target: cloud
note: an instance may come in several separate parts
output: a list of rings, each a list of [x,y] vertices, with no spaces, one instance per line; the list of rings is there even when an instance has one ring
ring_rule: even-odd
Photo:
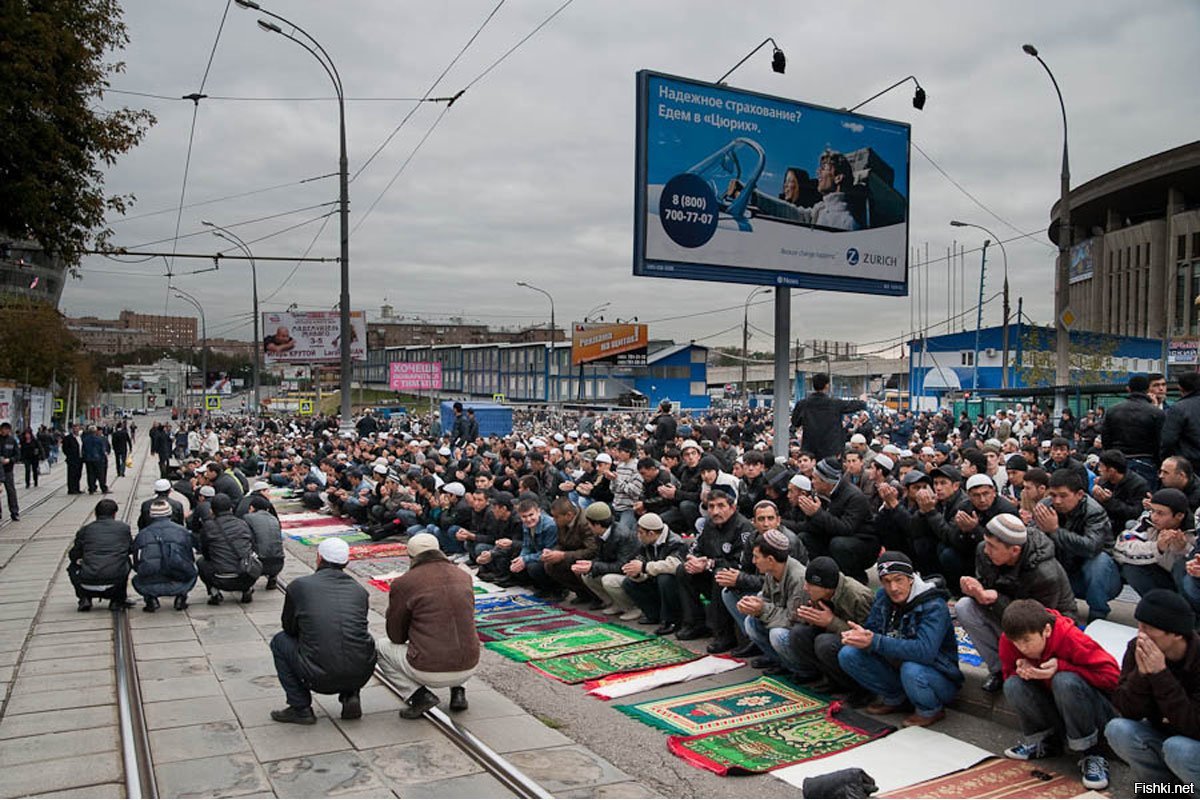
[[[1034,41],[1059,80],[1071,120],[1072,185],[1191,138],[1200,125],[1200,106],[1177,101],[1192,94],[1188,76],[1200,73],[1193,32],[1200,28],[1200,4],[1066,1],[1050,5],[1018,0],[1001,7],[922,1],[901,6],[848,4],[798,7],[782,0],[746,6],[705,0],[576,2],[461,96],[350,241],[352,304],[374,314],[385,295],[407,314],[478,317],[494,324],[537,323],[549,316],[546,298],[513,285],[523,279],[553,293],[560,324],[607,300],[614,317],[687,318],[653,324],[653,337],[701,338],[741,323],[741,303],[752,287],[631,276],[636,70],[645,68],[714,81],[769,31],[789,57],[785,76],[770,71],[770,52],[759,52],[729,77],[730,85],[835,108],[848,107],[911,72],[930,93],[924,112],[914,111],[907,86],[872,101],[863,113],[909,122],[914,142],[990,209],[1034,237],[1007,242],[1011,291],[1035,321],[1051,320],[1054,252],[1044,232],[1057,194],[1062,131],[1055,92],[1041,69],[1019,46]],[[186,203],[290,184],[283,188],[182,210],[180,232],[202,231],[201,218],[226,226],[337,199],[337,181],[328,175],[337,171],[337,105],[332,102],[218,100],[221,96],[298,97],[331,95],[329,80],[310,56],[284,39],[259,32],[253,15],[234,10],[226,21],[197,117]],[[985,236],[947,226],[951,217],[984,224],[1005,240],[1017,233],[966,198],[914,149],[911,169],[910,240],[922,258],[929,247],[928,296],[914,299],[793,291],[793,337],[874,341],[917,327],[925,306],[934,324],[956,310],[978,283],[978,252],[946,265],[948,247],[978,248]],[[337,63],[350,97],[420,97],[495,6],[494,0],[404,4],[381,0],[342,4],[295,0],[277,8],[316,34]],[[201,0],[123,3],[131,39],[113,87],[180,96],[197,89],[224,5]],[[192,104],[108,95],[105,106],[146,104],[161,120],[142,145],[107,170],[108,192],[136,194],[132,215],[168,208],[169,213],[114,222],[116,244],[137,244],[174,236]],[[64,312],[114,315],[123,308],[191,313],[167,292],[162,258],[134,264],[93,257],[64,292]],[[476,77],[559,6],[559,0],[506,3],[432,94],[452,95]],[[338,298],[338,264],[263,260],[257,266],[261,297],[284,285],[266,308],[329,308]],[[227,259],[219,271],[175,279],[205,304],[209,329],[250,338],[249,268]],[[274,235],[321,212],[307,211],[234,228],[263,257],[337,256],[339,245],[336,215],[314,241],[320,221]],[[351,224],[357,224],[444,107],[424,103],[350,188]],[[352,175],[415,106],[408,100],[350,100],[345,108]],[[179,253],[210,254],[225,244],[206,233],[178,242]],[[840,37],[812,37],[812,30],[853,30],[861,47],[848,59]],[[773,310],[769,302],[750,306],[750,323],[770,331]],[[176,273],[210,266],[211,261],[176,258]],[[740,344],[740,329],[704,343]],[[986,307],[984,324],[999,322],[998,303]],[[769,338],[752,331],[754,347],[770,348]]]

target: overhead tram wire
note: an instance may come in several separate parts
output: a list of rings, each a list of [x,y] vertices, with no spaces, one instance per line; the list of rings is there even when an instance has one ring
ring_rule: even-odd
[[[216,101],[290,102],[337,101],[337,96],[248,96],[208,95],[205,99]],[[354,97],[348,96],[343,99],[347,102],[414,102],[442,100],[439,98],[404,97],[388,96],[362,96]],[[116,89],[108,88],[104,92],[114,94],[135,96],[175,102],[186,98],[158,93]]]
[[[336,204],[338,201],[328,201],[323,203],[301,207],[269,215],[231,223],[225,227],[232,228],[271,220]],[[167,237],[124,247],[131,250],[203,235],[210,233],[209,229],[205,229],[171,237]]]
[[[383,141],[354,173],[350,180],[355,180],[375,159],[386,147],[415,113],[420,103],[429,101],[431,94],[445,76],[461,58],[504,4],[507,0],[500,0],[455,56],[431,84],[421,98],[417,99],[417,103]],[[461,93],[453,98],[448,99],[447,110]]]
[[[976,197],[951,176],[930,156],[914,141],[910,140],[913,147],[948,181],[981,209],[1001,223],[1020,234],[1019,238],[1027,238],[1056,250],[1056,246],[1035,236],[1037,232],[1029,233],[1022,232],[1020,228],[995,212]],[[1014,241],[1012,238],[1005,241]]]
[[[304,178],[299,180],[211,199],[186,204],[184,208],[190,209],[223,202],[301,185],[331,177],[337,177],[337,172]],[[173,212],[177,210],[176,206],[129,216],[124,216],[105,222],[111,225]]]
[[[484,78],[574,2],[574,0],[566,0],[560,6],[527,34],[473,79],[451,99],[427,132],[363,215],[352,229],[356,231],[395,183],[432,132],[445,116],[455,101]],[[366,167],[365,163],[355,174],[355,178]],[[401,125],[412,115],[411,111]],[[503,0],[496,8],[496,11],[503,4]],[[374,159],[376,152],[367,163]]]
[[[308,257],[309,254],[324,231],[332,215],[325,218],[310,242],[287,276],[276,289],[260,300],[260,306],[274,297],[285,288]]]
[[[179,204],[175,228],[175,236],[177,241],[179,235],[190,167],[190,162],[198,113],[199,101],[204,97],[203,93],[215,56],[232,1],[227,0],[221,19],[204,71],[198,90],[185,98],[193,101],[193,112],[189,132]],[[164,307],[169,303],[170,293],[170,277],[173,272],[174,264],[174,255],[168,264],[168,285]]]

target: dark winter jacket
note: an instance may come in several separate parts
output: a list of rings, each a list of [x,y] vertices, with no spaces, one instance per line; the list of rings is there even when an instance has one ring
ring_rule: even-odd
[[[1070,514],[1058,514],[1059,528],[1050,537],[1055,547],[1055,554],[1070,576],[1082,568],[1083,563],[1103,551],[1111,549],[1114,542],[1114,535],[1109,518],[1103,507],[1091,497],[1086,495]],[[1042,500],[1042,505],[1051,506],[1050,499]]]
[[[82,460],[85,462],[103,462],[107,459],[109,448],[105,439],[99,433],[85,433],[82,437]]]
[[[1070,617],[1076,616],[1076,600],[1067,574],[1055,555],[1054,545],[1046,535],[1035,528],[1030,528],[1027,533],[1028,537],[1016,564],[1000,567],[996,565],[985,555],[983,542],[979,544],[975,556],[976,576],[985,589],[994,589],[999,594],[994,604],[979,607],[998,625],[1006,608],[1015,599],[1034,599],[1047,608],[1054,609]]]
[[[858,488],[843,479],[833,490],[828,506],[809,517],[805,530],[808,535],[826,544],[834,537],[851,536],[872,544],[878,543],[871,526],[872,509],[866,497]]]
[[[1165,414],[1144,393],[1130,392],[1127,400],[1116,405],[1106,411],[1101,435],[1105,448],[1119,450],[1128,457],[1155,458],[1160,451],[1161,432],[1164,426]]]
[[[133,542],[130,526],[111,517],[101,517],[79,529],[69,552],[69,559],[79,565],[79,577],[82,582],[95,585],[122,583],[127,579],[130,569],[130,557],[133,551]]]
[[[1120,680],[1112,699],[1117,712],[1123,717],[1137,720],[1146,718],[1157,729],[1167,735],[1180,735],[1193,739],[1200,739],[1200,633],[1192,632],[1184,656],[1179,662],[1167,661],[1167,668],[1155,674],[1145,675],[1139,673],[1135,659],[1136,637],[1129,641],[1122,663]]]
[[[428,672],[459,672],[474,668],[478,664],[480,648],[474,620],[474,605],[470,576],[448,561],[436,556],[430,560],[418,560],[409,571],[392,582],[386,618],[388,639],[398,644],[408,643],[407,656],[409,664],[415,669]]]
[[[254,551],[262,560],[273,559],[283,559],[285,554],[282,539],[281,525],[278,519],[268,511],[263,510],[249,513],[242,519],[250,528],[254,543]]]
[[[909,598],[903,605],[894,605],[883,588],[877,591],[874,603],[863,626],[875,633],[869,649],[898,667],[901,662],[913,662],[931,666],[958,685],[964,680],[958,664],[958,650],[954,628],[947,606],[948,592],[923,581],[918,575],[914,581]]]
[[[139,591],[157,596],[169,596],[179,594],[188,590],[197,577],[190,534],[185,528],[168,518],[155,518],[152,522],[141,528],[133,543],[134,561]],[[156,590],[151,592],[145,591],[152,587]]]
[[[796,403],[793,409],[791,420],[793,429],[803,429],[802,447],[806,450],[812,452],[817,460],[830,456],[841,456],[845,447],[845,430],[842,423],[843,415],[863,410],[866,406],[862,400],[844,400],[832,398],[826,392],[814,392]]]
[[[678,482],[667,468],[660,467],[655,478],[650,481],[643,480],[641,501],[644,507],[645,513],[654,513],[661,514],[672,508],[676,507],[677,503],[675,499],[666,499],[659,494],[658,489],[663,486],[678,486]]]
[[[253,536],[249,525],[228,512],[214,516],[204,521],[201,527],[198,548],[203,557],[211,564],[215,573],[236,575],[241,573],[240,563],[247,553],[253,550]]]
[[[636,533],[623,527],[613,525],[601,536],[596,538],[597,552],[591,560],[592,566],[589,575],[598,578],[607,574],[620,574],[623,566],[635,556],[640,546]]]
[[[227,495],[231,500],[235,508],[245,494],[242,485],[234,475],[228,472],[222,472],[217,477],[212,484],[216,493],[222,493]]]
[[[751,522],[740,514],[734,513],[723,525],[718,526],[710,518],[703,530],[693,541],[690,554],[702,558],[711,558],[715,562],[714,570],[726,568],[738,569],[740,564],[740,556],[747,540],[752,540],[756,534],[756,530]]]
[[[1114,485],[1101,480],[1097,485],[1112,492],[1112,498],[1101,504],[1108,515],[1114,532],[1124,530],[1127,523],[1138,518],[1143,510],[1143,500],[1149,491],[1147,481],[1139,474],[1129,471],[1119,483]]]
[[[322,693],[334,693],[357,690],[372,676],[376,660],[375,642],[368,630],[369,599],[367,592],[352,576],[337,568],[324,567],[311,574],[292,580],[288,586],[281,620],[283,631],[299,639],[299,662],[301,677],[312,690]]]
[[[1166,410],[1161,435],[1161,446],[1160,459],[1175,455],[1185,457],[1194,465],[1200,464],[1200,393],[1185,396]]]

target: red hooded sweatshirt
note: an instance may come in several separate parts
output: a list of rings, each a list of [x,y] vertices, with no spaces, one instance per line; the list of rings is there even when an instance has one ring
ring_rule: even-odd
[[[1053,658],[1057,659],[1059,672],[1076,672],[1094,687],[1108,695],[1116,689],[1120,675],[1120,669],[1116,659],[1098,643],[1079,629],[1071,619],[1052,609],[1047,609],[1054,618],[1052,632],[1048,638],[1038,666]],[[1002,634],[999,646],[1003,675],[1006,679],[1016,674],[1016,661],[1024,657],[1007,636]],[[1050,681],[1043,681],[1048,688]]]

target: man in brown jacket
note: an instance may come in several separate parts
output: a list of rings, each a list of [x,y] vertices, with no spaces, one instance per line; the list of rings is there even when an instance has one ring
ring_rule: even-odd
[[[580,577],[569,568],[577,561],[593,559],[598,551],[597,536],[585,516],[584,512],[563,496],[551,503],[550,512],[558,528],[558,537],[556,547],[542,551],[541,565],[544,571],[554,582],[576,593],[576,603],[600,603],[599,598],[586,587]]]
[[[437,538],[431,534],[423,533],[412,536],[407,543],[411,562],[409,571],[392,581],[386,618],[387,635],[376,640],[379,668],[388,679],[405,690],[413,690],[400,714],[403,719],[418,719],[439,703],[439,697],[429,689],[451,687],[450,711],[462,711],[468,707],[463,683],[474,673],[479,660],[479,645],[474,619],[474,598],[470,576],[447,559],[440,549]]]

